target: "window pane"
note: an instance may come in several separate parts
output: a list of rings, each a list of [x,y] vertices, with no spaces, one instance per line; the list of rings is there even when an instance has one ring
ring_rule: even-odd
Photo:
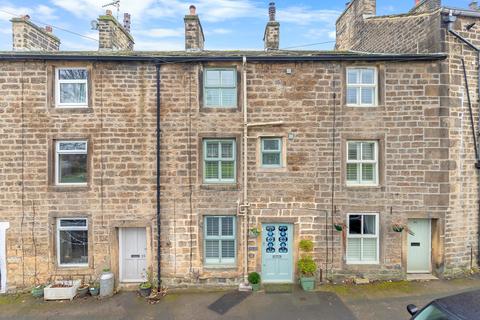
[[[364,84],[374,84],[374,70],[372,69],[363,69],[361,73],[361,83]]]
[[[360,261],[361,259],[361,239],[359,238],[348,238],[347,241],[347,260],[350,261]]]
[[[205,179],[219,179],[219,175],[218,177],[219,171],[219,162],[217,161],[205,161]]]
[[[219,146],[218,142],[206,142],[206,147],[207,151],[206,154],[207,158],[218,158],[219,156],[219,149],[218,151]]]
[[[357,84],[360,82],[358,81],[359,75],[359,70],[357,69],[347,69],[347,83],[350,84]]]
[[[86,103],[86,83],[60,83],[60,103],[65,103],[65,104],[69,103],[76,104]]]
[[[59,72],[59,79],[62,80],[85,80],[87,79],[87,75],[88,73],[86,69],[60,69]]]
[[[216,70],[206,70],[206,86],[212,86],[216,87],[220,86],[220,71]]]
[[[235,79],[235,71],[233,70],[222,70],[221,73],[221,85],[224,87],[234,87],[236,82]]]
[[[207,236],[218,236],[219,234],[219,217],[207,217],[206,220]]]
[[[206,106],[220,106],[221,102],[220,101],[220,89],[206,89],[205,92],[206,98],[205,102]]]
[[[280,153],[263,153],[262,156],[262,164],[265,165],[280,165]]]
[[[348,145],[348,160],[359,160],[359,153],[360,144],[355,142],[349,142]]]
[[[372,105],[373,105],[374,99],[374,88],[362,88],[361,91],[361,104]]]
[[[235,241],[233,240],[222,240],[222,258],[234,258],[235,256]]]
[[[59,183],[87,183],[87,154],[59,154]]]
[[[86,151],[87,149],[87,143],[85,142],[59,142],[58,145],[58,150],[61,151]]]
[[[231,107],[236,106],[237,102],[237,90],[235,89],[221,89],[221,97],[222,95],[221,102],[221,106],[227,107]]]
[[[221,144],[222,158],[233,158],[233,142],[222,142]]]
[[[377,259],[377,239],[375,238],[363,238],[363,257],[362,261],[376,261]]]
[[[234,161],[223,161],[221,162],[222,168],[221,168],[222,173],[221,178],[224,179],[234,179]]]
[[[347,181],[357,181],[358,179],[358,164],[347,164]]]
[[[86,219],[61,219],[60,222],[60,226],[63,227],[85,227],[87,226],[87,222]]]
[[[361,234],[361,222],[362,216],[360,215],[350,215],[349,218],[349,234]]]
[[[375,181],[375,169],[374,164],[362,164],[362,181],[365,182],[371,182]]]
[[[376,234],[375,229],[376,225],[375,222],[376,216],[372,215],[364,215],[363,217],[364,221],[363,228],[363,234],[367,234],[374,235]]]
[[[88,230],[78,231],[66,231],[60,230],[59,234],[60,264],[84,264],[88,263]]]
[[[219,258],[219,240],[206,240],[205,243],[205,254],[206,258]]]
[[[234,234],[233,227],[234,229],[233,222],[233,217],[223,217],[222,220],[222,236],[233,236]]]
[[[371,142],[366,142],[362,143],[362,160],[375,160],[375,143]]]
[[[347,87],[347,104],[358,104],[357,97],[357,92],[359,89],[360,88],[352,87],[354,88],[349,87],[348,89]]]
[[[415,320],[447,320],[451,319],[450,317],[432,304],[424,309],[422,312],[417,315],[416,314]]]
[[[279,151],[280,149],[280,140],[278,139],[264,139],[262,140],[263,144],[263,150],[272,151]]]

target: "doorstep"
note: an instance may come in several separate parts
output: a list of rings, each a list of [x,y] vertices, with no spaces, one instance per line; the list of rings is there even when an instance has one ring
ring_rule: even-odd
[[[410,273],[412,274],[407,274],[407,281],[424,281],[439,280],[438,278],[431,274],[427,273],[421,273],[415,274],[417,273]]]

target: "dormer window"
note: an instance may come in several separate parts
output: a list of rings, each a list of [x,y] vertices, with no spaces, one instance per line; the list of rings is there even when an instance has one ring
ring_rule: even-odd
[[[59,68],[55,70],[55,89],[56,108],[88,108],[88,70],[85,68]]]

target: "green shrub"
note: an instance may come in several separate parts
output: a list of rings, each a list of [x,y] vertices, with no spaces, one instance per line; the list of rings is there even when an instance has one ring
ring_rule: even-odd
[[[317,268],[317,265],[313,259],[309,256],[305,256],[298,260],[297,265],[299,272],[304,276],[314,276],[316,272]]]
[[[256,284],[260,283],[260,278],[261,280],[260,274],[259,274],[256,272],[251,272],[248,276],[248,280],[250,284]]]
[[[152,288],[152,284],[148,281],[144,281],[146,282],[141,283],[139,287],[141,288],[139,289],[147,289]]]
[[[313,250],[313,241],[305,239],[302,239],[299,244],[299,248],[304,252],[312,252]]]

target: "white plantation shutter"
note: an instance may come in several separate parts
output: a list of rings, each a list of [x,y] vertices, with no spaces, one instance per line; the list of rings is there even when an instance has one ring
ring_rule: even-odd
[[[347,141],[346,178],[347,185],[374,185],[378,184],[378,149],[376,141]]]
[[[229,265],[235,263],[236,249],[235,217],[231,216],[207,216],[205,219],[205,235],[204,248],[205,262],[206,264]]]
[[[204,96],[205,94],[204,102],[206,107],[225,108],[234,108],[237,104],[237,89],[236,68],[230,68],[220,69],[212,68],[205,69],[204,84]]]
[[[377,259],[377,239],[375,238],[362,238],[363,244],[362,254],[363,253],[362,261],[376,261]]]
[[[348,238],[347,241],[347,257],[348,261],[361,261],[361,239],[359,238]]]
[[[346,253],[347,263],[367,264],[378,263],[378,214],[349,214],[348,219],[347,248]]]

